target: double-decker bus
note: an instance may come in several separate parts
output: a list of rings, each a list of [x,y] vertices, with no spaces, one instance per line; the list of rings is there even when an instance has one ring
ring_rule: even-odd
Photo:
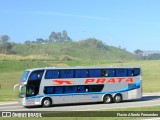
[[[49,68],[41,68],[29,69],[25,70],[25,71],[19,84],[20,88],[19,89],[19,103],[24,106],[41,105],[45,107],[48,107],[54,104],[80,103],[87,102],[100,102],[109,103],[114,102],[118,103],[127,100],[137,99],[142,97],[142,84],[141,69],[138,67],[78,67],[58,68],[51,67]]]

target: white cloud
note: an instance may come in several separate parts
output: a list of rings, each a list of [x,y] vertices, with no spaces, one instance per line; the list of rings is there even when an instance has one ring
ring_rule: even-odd
[[[24,14],[31,15],[35,14],[33,15],[39,15],[54,16],[66,17],[81,18],[86,19],[99,20],[103,20],[101,21],[109,20],[107,18],[103,17],[96,16],[84,15],[73,14],[65,13],[56,12],[44,11],[9,11],[5,10],[7,11],[0,11],[0,13],[11,14],[19,14],[23,15]]]
[[[45,15],[55,16],[68,17],[81,18],[87,19],[100,20],[108,20],[106,18],[97,16],[83,15],[72,14],[64,13],[54,12],[40,11],[36,11],[32,13],[36,14]]]

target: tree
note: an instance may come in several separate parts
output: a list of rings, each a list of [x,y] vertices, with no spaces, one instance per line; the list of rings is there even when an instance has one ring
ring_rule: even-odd
[[[72,41],[72,40],[68,35],[67,31],[65,30],[61,31],[63,32],[54,32],[54,31],[50,34],[49,39],[48,43],[49,41],[50,43],[53,42],[59,42],[68,41]]]
[[[62,33],[62,41],[72,41],[72,40],[68,35],[67,31],[65,30],[63,30]]]
[[[61,32],[57,32],[57,42],[63,41],[62,40],[62,36]]]
[[[9,42],[10,37],[7,35],[2,35],[0,38],[1,43],[4,43]]]
[[[49,40],[50,44],[52,42],[57,42],[57,33],[56,32],[52,32],[50,36],[49,35]]]
[[[137,59],[143,59],[143,51],[139,49],[138,49],[134,51],[134,53],[137,57]]]
[[[63,30],[62,33],[62,41],[68,41],[68,34],[66,30]]]
[[[142,50],[138,49],[134,51],[134,54],[137,56],[142,56],[143,52]]]
[[[10,42],[6,42],[1,44],[0,45],[0,53],[7,54],[13,53],[12,52],[11,50],[13,46],[12,45]]]
[[[42,38],[38,38],[37,37],[36,42],[40,44],[44,43],[44,40]]]
[[[28,40],[24,42],[26,43],[24,44],[30,44],[32,42]]]
[[[158,53],[154,53],[152,54],[147,55],[149,56],[145,56],[145,59],[148,60],[160,60],[160,54]]]

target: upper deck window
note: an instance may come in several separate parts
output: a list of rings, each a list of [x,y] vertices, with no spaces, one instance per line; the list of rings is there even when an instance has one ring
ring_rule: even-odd
[[[140,75],[140,69],[138,68],[134,68],[133,71],[133,75],[136,76]]]
[[[98,70],[93,69],[89,70],[89,77],[101,77],[101,70]]]
[[[57,70],[47,70],[45,75],[45,79],[55,79],[59,77],[59,71]]]
[[[127,69],[116,69],[116,77],[123,77],[127,76]]]
[[[115,76],[115,72],[114,69],[108,69],[108,77],[114,77]]]
[[[73,72],[73,70],[60,70],[60,75],[61,77],[59,78],[73,78],[74,77]]]
[[[87,70],[75,70],[75,78],[86,78],[87,76]]]
[[[128,73],[126,74],[129,76],[133,76],[133,69],[129,68],[131,69],[127,69]]]

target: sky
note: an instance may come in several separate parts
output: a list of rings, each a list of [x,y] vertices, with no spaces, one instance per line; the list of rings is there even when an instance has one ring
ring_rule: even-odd
[[[132,52],[137,49],[146,50],[160,50],[160,0],[0,0],[0,35],[9,35],[11,41],[22,43],[27,40],[31,40],[32,41],[38,38],[48,39],[48,38],[52,31],[59,32],[66,30],[71,38],[75,41],[81,40],[89,38],[96,38],[104,42],[105,44],[118,47],[124,48],[129,51]]]

